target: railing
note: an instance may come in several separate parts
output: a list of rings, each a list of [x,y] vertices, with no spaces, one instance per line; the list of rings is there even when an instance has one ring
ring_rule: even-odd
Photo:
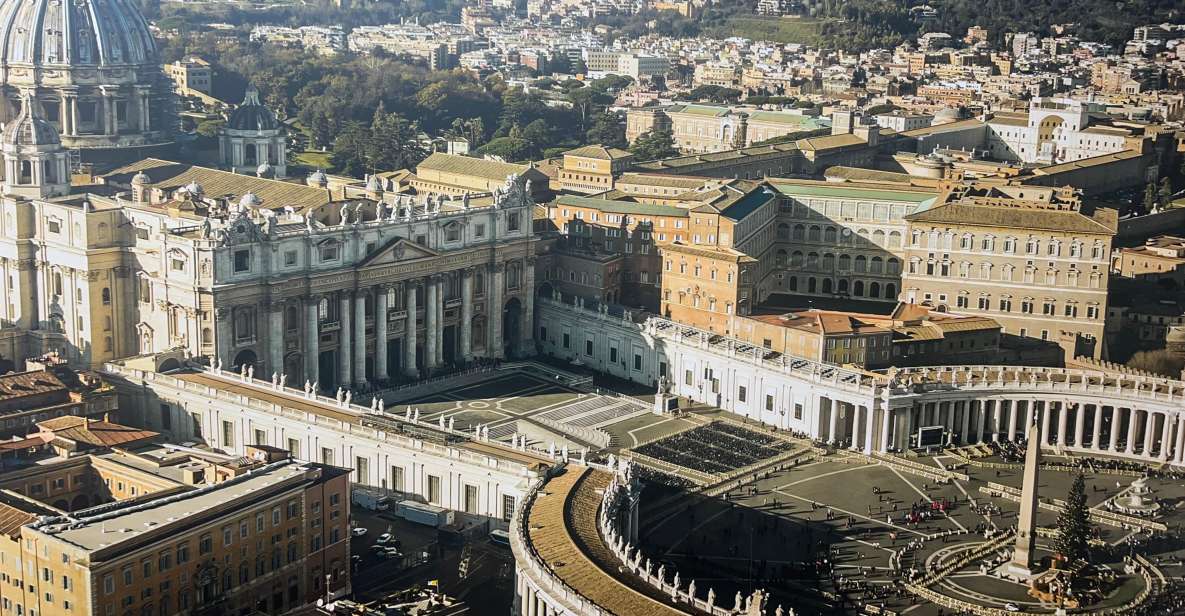
[[[1046,393],[1077,393],[1172,403],[1185,402],[1185,382],[1169,378],[1119,374],[1081,369],[1019,366],[964,365],[956,366],[905,368],[896,373],[893,393],[922,392],[966,389],[1019,390]]]

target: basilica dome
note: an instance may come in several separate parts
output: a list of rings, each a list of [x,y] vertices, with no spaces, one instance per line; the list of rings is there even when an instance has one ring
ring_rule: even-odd
[[[175,129],[171,82],[163,75],[152,34],[133,0],[2,0],[0,4],[0,122],[8,123],[19,116],[23,98],[29,94],[39,116],[55,127],[65,148],[81,150],[84,160],[94,158],[87,153],[118,151],[170,143]]]
[[[117,66],[155,62],[156,56],[155,43],[145,21],[132,2],[125,0],[9,0],[0,4],[0,59],[9,67],[20,65],[43,67]]]

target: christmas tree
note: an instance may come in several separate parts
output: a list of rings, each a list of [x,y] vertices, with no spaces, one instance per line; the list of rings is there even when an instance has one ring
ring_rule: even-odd
[[[1091,532],[1086,498],[1084,478],[1083,474],[1079,473],[1070,489],[1066,501],[1066,505],[1057,522],[1058,533],[1054,546],[1056,553],[1068,562],[1081,559],[1085,560],[1089,559],[1088,542]]]

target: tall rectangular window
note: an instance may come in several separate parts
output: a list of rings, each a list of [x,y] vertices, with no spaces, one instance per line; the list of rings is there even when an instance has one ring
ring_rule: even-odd
[[[355,483],[363,485],[369,485],[369,471],[368,458],[357,456],[355,460],[355,465],[356,479]]]
[[[401,492],[405,491],[404,482],[404,469],[400,466],[391,466],[391,489]]]
[[[439,505],[441,501],[441,480],[439,476],[427,475],[427,493],[425,496],[429,503]]]
[[[234,447],[235,440],[234,439],[234,426],[233,422],[227,421],[222,421],[222,439],[224,447]]]

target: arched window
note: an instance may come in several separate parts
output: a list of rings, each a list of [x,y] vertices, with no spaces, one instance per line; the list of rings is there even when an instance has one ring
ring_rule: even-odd
[[[870,261],[870,272],[876,274],[881,274],[883,267],[883,260],[878,256],[873,256]]]
[[[864,297],[864,285],[863,281],[858,280],[853,283],[853,295],[860,297]]]
[[[786,240],[790,239],[790,226],[784,223],[780,223],[777,227],[777,239],[782,240]]]
[[[876,298],[880,298],[880,284],[877,282],[871,282],[869,285],[869,297]]]
[[[787,252],[783,249],[779,249],[776,253],[776,259],[775,259],[777,267],[784,267],[787,263]]]
[[[896,297],[897,293],[895,285],[891,283],[885,285],[885,298],[892,299]]]
[[[822,261],[821,265],[824,271],[832,271],[834,268],[835,256],[831,253],[825,253],[822,258]]]
[[[818,261],[819,257],[818,253],[810,252],[807,256],[806,267],[809,269],[816,269],[818,266]]]
[[[801,268],[803,265],[803,253],[800,251],[794,251],[791,255],[791,266],[795,268]]]
[[[862,255],[858,255],[855,259],[855,272],[863,272],[867,271],[867,261],[866,257]]]
[[[833,286],[833,282],[831,278],[824,278],[822,282],[822,292],[828,294],[832,293]]]
[[[851,259],[849,255],[845,254],[841,254],[838,259],[838,269],[841,271],[847,271],[851,269]]]
[[[824,241],[829,244],[834,244],[836,240],[837,232],[834,227],[829,226],[825,228],[824,235]]]
[[[808,240],[814,242],[820,241],[821,235],[821,229],[819,226],[813,225],[809,228],[808,236]]]
[[[797,240],[803,240],[805,233],[805,226],[801,224],[796,224],[793,229],[792,239]]]
[[[897,248],[901,246],[901,236],[900,232],[896,231],[891,231],[888,236],[888,247],[893,248]]]
[[[19,178],[18,183],[24,185],[32,184],[33,180],[32,173],[32,165],[31,161],[23,160],[19,164]]]
[[[845,277],[838,280],[837,288],[837,292],[841,294],[847,294],[849,287],[848,281]]]
[[[877,229],[872,234],[872,241],[876,246],[883,247],[885,246],[885,239],[886,237],[884,231]]]
[[[889,274],[894,275],[899,274],[901,269],[899,259],[890,257],[885,264],[887,265],[886,272]]]

